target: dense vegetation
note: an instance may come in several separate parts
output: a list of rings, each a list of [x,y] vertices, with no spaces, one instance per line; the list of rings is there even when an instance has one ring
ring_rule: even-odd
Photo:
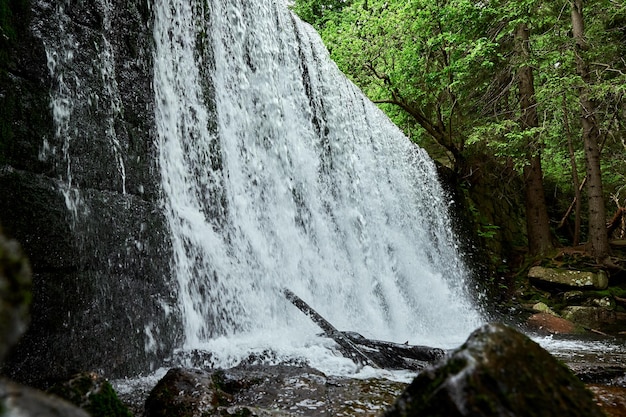
[[[597,261],[605,260],[611,255],[610,237],[623,238],[626,199],[626,3],[622,0],[562,0],[556,1],[514,0],[296,0],[292,7],[298,15],[317,29],[338,66],[416,142],[428,150],[432,157],[451,168],[461,184],[470,182],[478,170],[477,161],[494,158],[501,166],[509,166],[523,181],[528,249],[532,255],[549,253],[555,245],[576,245],[586,241],[588,250]]]

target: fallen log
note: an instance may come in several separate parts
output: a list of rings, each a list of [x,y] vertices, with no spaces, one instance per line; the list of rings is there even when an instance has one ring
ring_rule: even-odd
[[[445,356],[445,351],[441,349],[425,346],[394,343],[392,342],[368,339],[357,333],[353,332],[341,332],[363,351],[367,352],[368,356],[375,360],[382,368],[389,369],[397,369],[420,370],[424,368],[429,364],[437,361]]]
[[[377,368],[381,368],[378,364],[366,354],[359,349],[352,341],[319,314],[304,301],[288,289],[284,288],[283,292],[287,299],[298,308],[306,315],[314,321],[324,332],[327,337],[331,338],[340,346],[342,355],[347,357],[352,360],[358,365],[368,365]]]
[[[342,355],[352,360],[358,365],[368,365],[376,368],[391,369],[422,370],[429,364],[442,358],[445,354],[442,349],[415,345],[401,344],[390,342],[368,339],[357,333],[340,331],[318,313],[304,301],[288,289],[283,289],[284,294],[288,300],[298,308],[323,330],[325,336],[334,340],[340,346],[339,350]]]

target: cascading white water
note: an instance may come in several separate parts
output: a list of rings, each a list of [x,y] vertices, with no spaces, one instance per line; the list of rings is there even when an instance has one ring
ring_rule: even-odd
[[[314,30],[291,15],[282,0],[218,0],[212,1],[158,0],[155,5],[155,76],[156,112],[164,206],[171,230],[174,251],[173,268],[178,281],[185,332],[185,348],[206,348],[230,362],[252,350],[270,348],[287,356],[315,350],[322,343],[314,335],[320,331],[281,295],[280,288],[288,286],[340,329],[356,331],[371,338],[444,347],[460,344],[481,320],[465,293],[467,272],[455,247],[446,210],[446,202],[432,162],[423,151],[415,147],[333,64]],[[214,108],[206,98],[214,89]]]

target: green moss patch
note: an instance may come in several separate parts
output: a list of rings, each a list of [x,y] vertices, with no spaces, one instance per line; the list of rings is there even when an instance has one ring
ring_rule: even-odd
[[[67,400],[88,412],[92,417],[132,417],[132,415],[124,404],[120,401],[110,383],[104,379],[92,373],[84,373],[77,375],[67,382],[63,383],[57,384],[47,391],[51,393]]]

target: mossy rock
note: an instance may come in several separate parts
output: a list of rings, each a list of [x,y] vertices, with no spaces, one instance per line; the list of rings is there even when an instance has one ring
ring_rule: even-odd
[[[612,286],[604,290],[600,291],[591,291],[586,294],[593,297],[613,297],[626,298],[626,285],[622,285],[618,286]]]
[[[593,306],[570,306],[565,308],[562,312],[563,317],[573,322],[586,327],[596,329],[602,329],[606,326],[617,323],[617,317],[616,312],[603,307]]]
[[[57,384],[48,390],[48,393],[58,396],[78,406],[89,413],[93,417],[133,417],[127,408],[119,399],[111,384],[103,378],[93,373],[82,373],[72,377],[69,381]]]
[[[384,417],[428,416],[433,417],[491,417],[495,416],[538,417],[601,417],[603,414],[582,382],[565,366],[537,344],[524,335],[509,327],[498,324],[488,324],[473,333],[464,345],[452,352],[446,361],[421,373],[409,386],[393,406],[385,413]]]
[[[601,290],[608,288],[609,281],[606,272],[599,270],[595,272],[574,270],[557,268],[549,268],[538,266],[533,266],[528,273],[528,278],[538,285],[542,285],[550,287],[578,288],[593,288]]]

